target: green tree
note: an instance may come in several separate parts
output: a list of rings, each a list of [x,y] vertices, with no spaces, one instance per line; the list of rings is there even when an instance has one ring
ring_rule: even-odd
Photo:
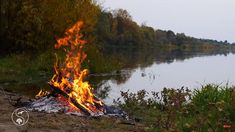
[[[55,42],[55,38],[63,35],[64,31],[69,27],[79,20],[84,20],[85,26],[83,29],[83,33],[89,41],[93,41],[95,37],[94,36],[95,27],[98,16],[100,12],[100,7],[92,0],[32,0],[26,0],[10,1],[4,0],[6,1],[1,1],[1,40],[5,43],[1,44],[1,48],[9,48],[15,50],[20,50],[24,51],[28,49],[42,50],[45,49],[52,48]]]

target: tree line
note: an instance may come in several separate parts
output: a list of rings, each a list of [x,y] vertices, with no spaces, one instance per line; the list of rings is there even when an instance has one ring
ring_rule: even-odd
[[[0,35],[1,43],[1,51],[9,52],[26,51],[34,50],[35,51],[49,49],[53,48],[53,46],[57,37],[61,37],[66,29],[72,25],[78,20],[83,20],[85,24],[83,34],[91,41],[95,30],[95,26],[100,9],[99,6],[93,3],[92,0],[29,0],[1,0],[1,31]]]
[[[78,20],[83,20],[85,24],[83,31],[84,35],[89,42],[96,44],[97,47],[105,49],[107,47],[123,47],[130,48],[137,47],[145,48],[159,46],[164,46],[168,45],[175,46],[199,45],[204,44],[204,45],[217,44],[227,45],[228,41],[220,42],[216,41],[216,40],[200,39],[189,37],[182,33],[175,33],[171,31],[156,30],[151,27],[144,25],[139,25],[133,21],[130,14],[125,9],[119,9],[111,11],[105,11],[93,0],[41,0],[1,0],[1,30],[0,34],[1,44],[1,51],[9,52],[35,50],[43,50],[52,48],[56,38],[61,36],[66,29]]]
[[[170,53],[171,52],[197,52],[209,53],[223,49],[234,49],[235,46],[231,46],[227,41],[220,41],[205,39],[199,39],[185,35],[184,33],[175,33],[170,30],[166,31],[153,28],[144,24],[140,25],[133,21],[131,16],[125,9],[118,9],[110,11],[105,10],[94,0],[0,0],[1,8],[0,13],[1,17],[0,22],[0,38],[1,42],[0,47],[0,57],[11,56],[21,56],[21,58],[34,58],[38,65],[42,64],[39,69],[48,69],[45,71],[51,71],[53,63],[54,52],[58,52],[53,49],[56,42],[56,38],[62,37],[66,29],[70,27],[79,20],[83,20],[84,24],[81,32],[88,43],[85,48],[87,55],[87,60],[83,66],[87,68],[92,72],[108,72],[131,66],[135,64],[129,63],[130,58],[133,62],[138,55],[142,60],[146,60],[146,56],[150,55],[149,51]],[[22,56],[18,54],[24,54]],[[142,54],[137,54],[137,52]]]

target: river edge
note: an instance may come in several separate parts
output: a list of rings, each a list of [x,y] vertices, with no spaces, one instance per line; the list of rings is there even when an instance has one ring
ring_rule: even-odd
[[[72,115],[69,115],[61,113],[56,113],[34,112],[29,111],[29,121],[23,126],[19,127],[14,124],[13,123],[11,119],[12,112],[16,109],[18,108],[16,107],[15,107],[10,103],[9,98],[11,98],[11,100],[16,100],[20,98],[22,99],[20,100],[29,100],[29,98],[15,93],[3,91],[1,89],[0,96],[0,106],[1,104],[0,111],[1,115],[0,122],[0,131],[2,132],[6,132],[10,131],[12,132],[25,131],[29,132],[46,131],[66,132],[79,131],[144,131],[148,128],[142,124],[135,122],[129,123],[131,122],[126,121],[126,120],[115,117],[102,116],[100,117],[84,117]]]
[[[235,87],[226,87],[210,84],[204,86],[199,90],[191,91],[188,89],[183,88],[179,89],[169,89],[165,88],[159,95],[163,95],[159,103],[158,93],[151,93],[155,96],[152,98],[145,98],[148,93],[144,90],[139,91],[136,93],[123,92],[122,95],[125,103],[116,100],[116,105],[129,114],[130,120],[125,120],[122,118],[107,116],[92,117],[88,116],[81,116],[69,115],[62,113],[53,113],[49,114],[44,112],[29,112],[29,120],[27,124],[22,127],[15,126],[11,120],[12,112],[16,109],[25,105],[19,105],[19,102],[26,102],[35,97],[30,97],[4,89],[0,86],[0,112],[1,116],[0,121],[0,132],[8,131],[12,132],[17,131],[41,131],[53,131],[60,132],[67,131],[65,132],[82,131],[132,131],[206,131],[235,131],[234,127],[235,115],[234,111],[235,107]],[[16,103],[20,107],[14,107]]]

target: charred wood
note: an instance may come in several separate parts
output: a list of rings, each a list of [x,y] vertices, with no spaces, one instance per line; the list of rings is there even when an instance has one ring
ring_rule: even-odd
[[[53,91],[47,96],[58,96],[55,94],[60,94],[61,95],[69,100],[70,100],[70,102],[83,112],[85,114],[89,116],[92,114],[85,108],[77,102],[77,100],[71,97],[66,93],[60,89],[56,87],[52,84],[50,82],[48,83],[50,87],[51,87]]]

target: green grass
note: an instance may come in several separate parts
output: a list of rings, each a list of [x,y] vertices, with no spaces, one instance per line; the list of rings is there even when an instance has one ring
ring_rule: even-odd
[[[16,82],[23,83],[27,82],[31,83],[45,78],[49,78],[53,75],[54,71],[53,64],[54,66],[55,60],[55,51],[48,50],[41,53],[29,54],[13,54],[0,58],[0,83],[12,82]],[[83,64],[84,68],[88,68],[89,69],[91,73],[104,73],[114,71],[120,69],[120,65],[116,60],[109,57],[105,57],[98,53],[93,53],[96,51],[92,52],[91,52],[86,60]],[[58,57],[63,60],[63,53],[57,50]]]
[[[47,78],[52,75],[51,74],[53,71],[53,61],[50,53],[46,52],[39,55],[32,55],[30,56],[26,54],[13,54],[3,58],[0,58],[0,81],[1,83],[12,82],[25,83],[27,82],[30,83],[35,81],[42,80],[43,78]]]
[[[228,129],[230,130],[234,129],[235,119],[235,87],[224,87],[216,85],[208,84],[197,90],[191,91],[187,89],[182,88],[177,90],[173,89],[167,89],[165,88],[162,92],[153,94],[150,98],[149,95],[146,91],[142,90],[136,93],[122,92],[122,98],[124,102],[117,100],[114,102],[128,112],[132,118],[138,117],[142,120],[139,121],[149,127],[149,131],[225,131],[224,125],[232,125],[232,128]]]

